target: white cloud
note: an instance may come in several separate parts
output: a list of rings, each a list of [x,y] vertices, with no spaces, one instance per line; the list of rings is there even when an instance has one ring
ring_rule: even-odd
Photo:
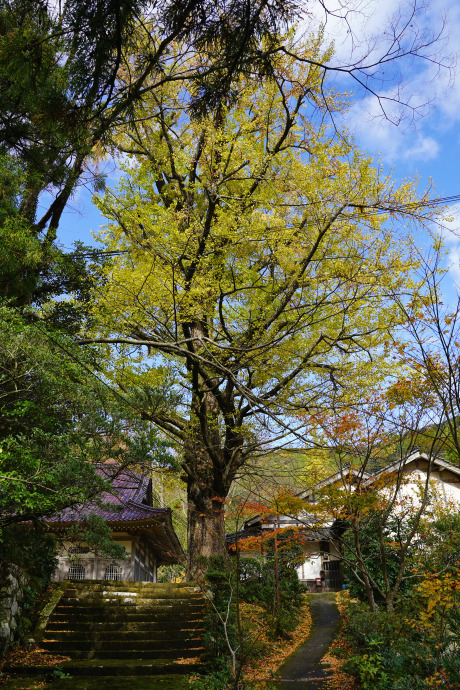
[[[460,79],[453,81],[453,70],[439,67],[439,61],[449,64],[449,55],[460,54],[460,4],[445,0],[430,0],[424,8],[419,1],[420,11],[408,29],[414,31],[437,32],[444,26],[443,38],[425,51],[432,60],[406,58],[387,64],[386,73],[380,73],[374,84],[375,90],[384,98],[380,104],[375,96],[357,92],[351,101],[352,105],[345,123],[365,148],[379,151],[386,162],[427,160],[434,159],[439,153],[438,135],[452,128],[460,119]],[[358,0],[346,3],[339,0],[325,0],[326,7],[343,18],[329,16],[326,26],[326,40],[335,39],[336,54],[331,64],[344,64],[359,61],[370,47],[370,55],[366,63],[382,54],[382,47],[390,38],[391,17],[401,11],[407,15],[412,5],[411,0]],[[320,2],[314,3],[314,20],[317,25],[325,18]],[[339,87],[353,89],[353,79],[339,75],[338,80]],[[412,107],[403,107],[406,102]],[[381,104],[386,112],[383,116]]]
[[[449,273],[454,283],[459,287],[460,285],[460,204],[456,204],[449,208],[448,213],[449,220],[444,220],[441,232],[448,253],[447,264],[449,268]]]
[[[410,147],[403,151],[403,156],[405,159],[418,160],[429,160],[437,157],[440,147],[437,141],[431,137],[428,137],[418,134],[415,140]]]
[[[460,247],[456,246],[449,250],[449,272],[455,285],[458,287],[460,286]]]
[[[390,165],[398,160],[411,161],[426,161],[436,158],[441,148],[435,138],[421,128],[410,127],[403,120],[399,125],[395,124],[398,114],[398,106],[389,102],[386,107],[388,118],[382,118],[379,103],[374,97],[370,96],[354,103],[344,119],[347,127],[365,149],[379,152],[383,160]],[[392,96],[390,91],[387,96]]]

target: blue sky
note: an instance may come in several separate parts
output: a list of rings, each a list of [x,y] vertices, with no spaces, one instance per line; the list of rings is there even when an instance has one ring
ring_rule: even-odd
[[[424,8],[417,0],[420,10],[411,23],[411,28],[428,34],[442,32],[441,38],[427,51],[431,60],[399,60],[400,80],[396,81],[389,73],[386,84],[376,84],[379,94],[399,99],[399,88],[402,100],[407,99],[417,108],[415,112],[390,101],[384,102],[388,118],[383,117],[377,98],[369,94],[352,98],[351,105],[345,121],[360,147],[370,153],[376,161],[381,160],[387,170],[392,169],[397,179],[419,175],[421,188],[427,187],[430,179],[435,183],[435,194],[444,197],[460,194],[460,65],[456,64],[460,58],[460,0],[426,0]],[[337,60],[346,65],[352,53],[355,58],[365,54],[373,36],[381,37],[391,24],[391,17],[400,10],[407,15],[413,5],[412,0],[348,0],[344,5],[348,9],[355,2],[356,12],[348,14],[350,32],[344,30],[344,22],[331,17],[326,25],[326,36],[334,40]],[[460,203],[450,207],[449,214],[454,220],[443,225],[449,254],[450,270],[446,280],[451,292],[460,282]],[[343,77],[338,82],[339,86],[350,87]],[[372,56],[379,56],[378,41]],[[340,0],[335,0],[335,7],[340,7]],[[332,0],[328,7],[334,8]]]
[[[351,100],[351,107],[345,119],[346,126],[353,134],[361,148],[369,152],[377,161],[380,157],[386,169],[393,168],[397,179],[419,175],[422,189],[432,177],[436,187],[436,194],[443,197],[460,194],[460,78],[456,78],[455,64],[451,61],[452,69],[439,69],[437,62],[441,59],[446,63],[460,52],[460,0],[428,0],[427,6],[413,22],[422,30],[436,30],[444,25],[443,37],[436,45],[437,54],[432,61],[400,61],[400,76],[405,95],[415,105],[420,105],[420,114],[414,119],[411,109],[401,109],[389,100],[386,104],[388,119],[383,118],[378,103],[374,96],[356,94]],[[356,11],[348,14],[349,32],[343,22],[330,17],[326,25],[326,39],[334,40],[336,51],[335,61],[346,65],[352,52],[355,59],[366,53],[374,35],[382,37],[393,13],[401,6],[406,13],[411,3],[404,0],[354,0]],[[93,245],[92,232],[105,222],[91,201],[91,190],[81,185],[62,218],[59,238],[62,245],[70,247],[76,239]],[[456,236],[456,228],[460,228],[460,203],[450,209],[454,220],[448,227],[452,232],[448,235],[449,259],[451,266],[448,279],[452,286],[460,282],[460,232]],[[391,97],[396,95],[397,84],[392,74],[385,83],[378,87],[379,93]],[[309,31],[313,23],[323,21],[323,15],[318,11],[303,24]],[[118,176],[113,164],[109,163],[106,170],[109,183],[113,184]],[[351,79],[338,80],[338,87],[348,89],[354,88]],[[340,6],[340,0],[328,0],[330,10]],[[352,0],[347,0],[346,7],[349,12]],[[379,46],[375,45],[374,54],[378,54]]]

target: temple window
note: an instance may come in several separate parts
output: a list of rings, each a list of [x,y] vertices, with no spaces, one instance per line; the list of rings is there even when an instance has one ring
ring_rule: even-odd
[[[105,574],[104,578],[107,580],[122,580],[122,570],[121,566],[115,565],[108,565],[105,570]]]
[[[77,565],[72,565],[69,567],[68,574],[68,578],[71,579],[77,579],[81,580],[85,579],[85,567],[80,564],[75,564]]]

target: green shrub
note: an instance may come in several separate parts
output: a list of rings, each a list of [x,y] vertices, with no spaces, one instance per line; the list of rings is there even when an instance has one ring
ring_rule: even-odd
[[[428,635],[426,631],[412,624],[414,609],[417,603],[410,597],[399,600],[399,610],[391,612],[380,610],[374,613],[365,605],[350,605],[343,622],[343,634],[351,650],[347,652],[347,658],[344,668],[358,679],[362,687],[378,690],[414,690],[431,687],[430,680],[436,677],[436,663],[438,658],[438,675],[443,681],[442,687],[458,687],[460,683],[460,660],[456,652],[457,648],[452,641],[444,645],[439,655],[438,640]]]
[[[276,592],[275,565],[274,559],[258,557],[241,559],[240,566],[240,596],[245,602],[261,604],[267,612],[273,614],[275,610]],[[288,612],[297,611],[302,602],[302,595],[305,591],[298,579],[297,571],[280,561],[279,566],[280,607]]]
[[[361,552],[368,571],[370,575],[383,592],[386,588],[383,573],[381,549],[376,524],[380,517],[378,514],[361,528]],[[410,522],[403,527],[394,519],[389,519],[384,529],[385,557],[387,574],[391,589],[394,585],[400,568],[400,554],[394,547],[394,535],[410,528]],[[344,576],[352,596],[363,600],[367,598],[366,590],[364,584],[357,579],[355,575],[357,569],[357,559],[354,553],[354,537],[351,530],[344,534],[345,547],[347,554],[347,562],[343,562]],[[413,581],[405,579],[401,584],[399,591],[401,595],[407,593],[413,585]],[[382,598],[377,589],[374,587],[374,597],[377,602],[381,602]],[[410,553],[405,557],[409,561]]]
[[[269,550],[266,558],[240,558],[237,583],[237,566],[238,562],[236,558],[212,557],[205,560],[201,564],[206,573],[205,580],[212,599],[212,604],[208,605],[205,617],[205,644],[207,651],[208,667],[214,675],[221,668],[229,669],[230,661],[229,642],[240,660],[261,657],[265,651],[265,643],[250,636],[241,642],[243,647],[239,647],[237,619],[237,584],[240,601],[260,605],[265,612],[266,619],[275,635],[287,633],[297,626],[304,589],[298,579],[296,568],[297,550],[287,549],[281,550],[278,563],[280,598],[279,611],[276,606],[275,564],[273,553]],[[243,620],[243,638],[247,631]]]
[[[202,564],[206,566],[206,584],[209,588],[212,599],[212,605],[208,605],[205,616],[205,634],[204,641],[207,652],[208,662],[208,667],[215,671],[219,669],[228,667],[230,656],[227,637],[233,649],[237,646],[236,607],[235,593],[236,575],[233,563],[229,563],[226,558],[219,556],[209,558]],[[226,631],[224,631],[222,620],[226,621]]]
[[[190,686],[191,690],[222,690],[227,687],[229,687],[232,682],[232,676],[228,667],[219,670],[215,670],[203,677],[194,678],[190,680]]]
[[[54,538],[49,534],[38,523],[34,526],[30,525],[10,525],[0,530],[0,569],[6,570],[11,563],[26,572],[35,587],[43,586],[48,583],[57,565],[56,554],[56,544]]]
[[[240,596],[245,601],[261,605],[273,621],[273,628],[277,634],[281,632],[289,632],[297,626],[302,600],[302,595],[305,591],[298,578],[297,567],[304,559],[304,549],[296,540],[296,533],[289,530],[284,530],[277,537],[277,558],[275,558],[274,537],[264,541],[266,552],[264,557],[240,558]],[[276,565],[278,569],[279,593],[279,611],[277,607],[276,586]]]
[[[23,587],[23,594],[20,605],[22,611],[15,634],[15,641],[20,643],[29,635],[34,623],[34,615],[37,602],[46,588],[57,565],[55,540],[37,524],[35,528],[31,525],[10,525],[0,530],[0,582],[10,572],[11,566],[17,566],[24,574],[26,578],[26,583]]]

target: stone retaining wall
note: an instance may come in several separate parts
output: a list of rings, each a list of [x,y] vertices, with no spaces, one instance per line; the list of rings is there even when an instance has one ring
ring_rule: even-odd
[[[0,659],[5,655],[14,639],[21,614],[21,604],[24,593],[24,589],[28,583],[27,577],[21,569],[12,565],[5,571],[0,571]]]

